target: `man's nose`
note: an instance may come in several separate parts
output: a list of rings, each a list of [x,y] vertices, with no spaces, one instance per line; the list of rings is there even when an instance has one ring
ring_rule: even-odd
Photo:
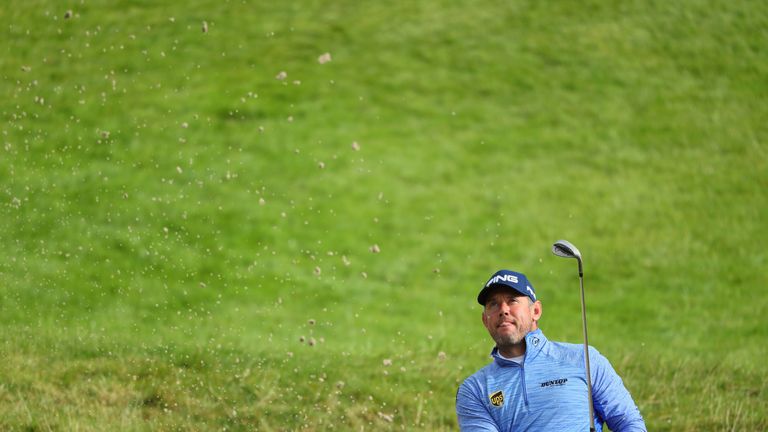
[[[499,307],[499,314],[500,316],[504,315],[503,316],[509,315],[510,309],[510,307],[508,303],[506,302],[501,302],[500,306]]]

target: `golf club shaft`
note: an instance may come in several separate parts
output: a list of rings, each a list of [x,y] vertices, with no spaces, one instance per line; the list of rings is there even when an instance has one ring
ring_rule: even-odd
[[[586,315],[585,298],[583,280],[583,275],[580,270],[579,280],[580,278],[581,300],[582,319],[583,325],[584,347],[585,358],[586,374],[588,390],[589,411],[590,417],[590,432],[595,432],[594,419],[594,413],[592,391],[591,376],[588,346],[587,326]],[[580,267],[581,271],[581,263],[579,261]]]

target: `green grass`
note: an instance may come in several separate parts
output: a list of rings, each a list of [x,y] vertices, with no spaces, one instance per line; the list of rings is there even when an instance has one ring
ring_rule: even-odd
[[[576,243],[584,254],[591,343],[611,360],[632,393],[651,431],[767,430],[766,350],[768,203],[768,80],[768,7],[756,2],[498,2],[323,2],[82,2],[68,6],[46,0],[1,5],[0,242],[0,429],[9,430],[455,430],[454,395],[459,382],[487,362],[491,345],[473,299],[485,277],[502,266],[523,271],[531,278],[544,302],[543,329],[551,340],[581,341],[575,263],[553,258],[548,246],[561,237]],[[329,64],[316,60],[327,51],[333,56]]]

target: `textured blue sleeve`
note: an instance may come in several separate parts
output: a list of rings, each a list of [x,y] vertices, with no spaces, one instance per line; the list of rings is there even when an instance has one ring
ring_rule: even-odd
[[[608,360],[595,349],[590,346],[590,358],[592,377],[593,401],[596,417],[603,420],[613,432],[648,432],[644,421],[630,394]]]
[[[474,432],[486,431],[493,432],[498,432],[499,430],[483,402],[483,401],[471,378],[464,381],[459,388],[456,397],[456,410],[459,426],[461,431],[465,432],[469,431]]]

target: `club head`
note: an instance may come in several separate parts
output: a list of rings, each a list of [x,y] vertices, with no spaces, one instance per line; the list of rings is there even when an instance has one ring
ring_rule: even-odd
[[[583,273],[582,259],[580,251],[572,244],[565,240],[559,240],[553,244],[552,250],[553,254],[560,257],[569,258],[573,258],[577,259],[578,264],[579,276],[582,277]]]
[[[565,240],[559,240],[553,244],[552,251],[556,256],[567,258],[575,258],[580,261],[581,259],[581,254],[577,248],[572,244]]]

